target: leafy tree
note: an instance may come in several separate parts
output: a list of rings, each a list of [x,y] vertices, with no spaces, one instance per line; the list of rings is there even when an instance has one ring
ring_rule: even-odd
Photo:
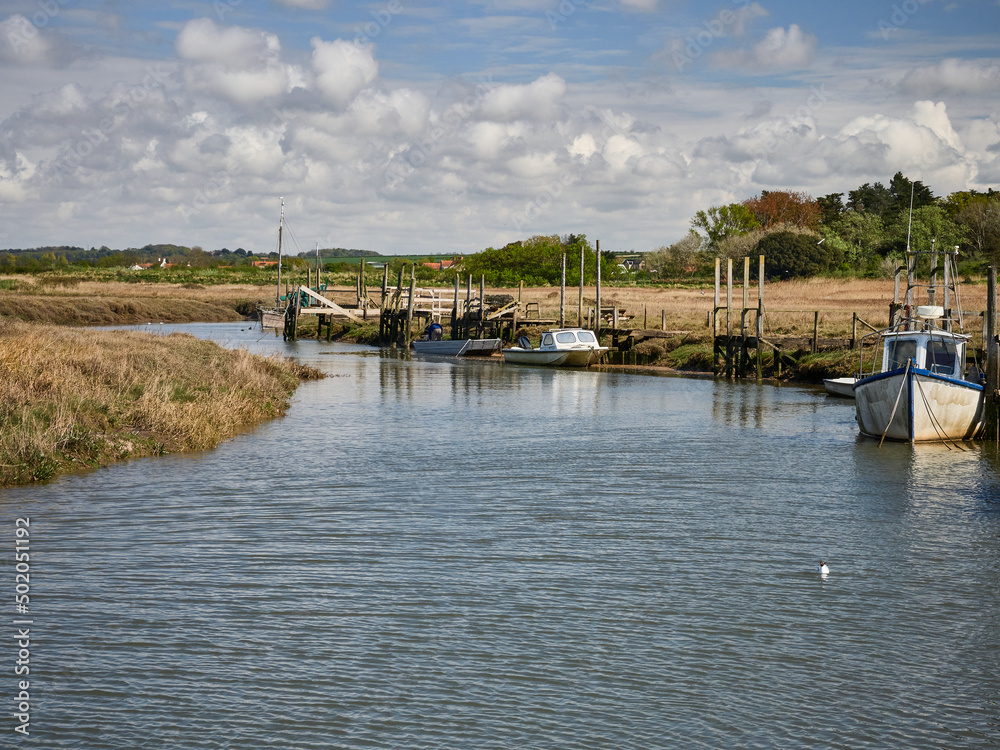
[[[695,272],[699,258],[702,239],[694,230],[690,230],[688,234],[681,240],[669,246],[664,246],[655,251],[646,254],[645,261],[647,268],[654,272],[659,278],[678,278],[689,275]]]
[[[770,277],[784,279],[795,277],[807,277],[829,272],[835,269],[842,260],[842,254],[835,248],[827,248],[820,238],[812,234],[799,234],[789,231],[783,231],[770,234],[761,239],[757,246],[757,253],[765,255],[765,267]]]
[[[954,218],[957,224],[963,227],[968,245],[972,253],[977,256],[990,258],[995,264],[1000,256],[1000,197],[991,200],[985,196],[977,196],[967,202]]]
[[[887,212],[892,203],[892,196],[887,188],[877,181],[874,185],[867,183],[848,193],[847,208],[854,211],[874,214],[880,218]]]
[[[811,229],[818,225],[821,215],[821,207],[811,196],[803,192],[777,191],[762,191],[761,195],[746,200],[742,203],[752,214],[761,227],[767,228],[780,224],[792,225]]]
[[[828,227],[835,226],[840,219],[845,210],[843,199],[844,193],[834,193],[815,199],[821,211],[820,222],[821,224]]]
[[[710,249],[715,250],[723,239],[738,234],[743,234],[759,227],[760,223],[753,214],[744,204],[734,203],[723,206],[712,206],[707,211],[698,211],[691,221],[691,225],[694,230],[703,230],[707,237],[707,244]]]
[[[925,186],[919,181],[911,181],[903,176],[901,172],[897,172],[893,177],[888,188],[891,199],[889,209],[891,213],[909,212],[912,196],[912,206],[914,210],[927,206],[933,205],[936,201],[930,189]]]
[[[580,246],[584,249],[585,265],[595,269],[596,257],[584,235],[569,235],[565,240],[556,235],[548,236],[535,236],[525,240],[513,242],[499,249],[491,248],[466,256],[459,265],[463,273],[470,274],[475,278],[485,276],[487,282],[493,285],[516,286],[521,280],[530,285],[558,285],[561,279],[562,257],[566,254],[567,266],[567,283],[575,285],[579,280],[579,259]],[[602,257],[602,277],[612,278],[617,265]]]

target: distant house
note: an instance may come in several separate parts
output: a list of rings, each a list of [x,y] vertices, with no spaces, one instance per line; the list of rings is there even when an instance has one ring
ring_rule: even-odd
[[[250,262],[252,266],[258,268],[266,268],[278,265],[278,261],[264,260],[255,260]]]
[[[436,262],[423,262],[421,266],[430,268],[434,270],[443,270],[451,267],[455,265],[457,261],[455,260],[444,260]]]
[[[627,271],[635,271],[645,269],[645,261],[640,257],[625,257],[619,259],[619,265]]]

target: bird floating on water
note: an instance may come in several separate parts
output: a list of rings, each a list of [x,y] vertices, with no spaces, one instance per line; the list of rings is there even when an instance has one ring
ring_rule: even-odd
[[[823,579],[828,576],[830,571],[828,566],[827,566],[826,562],[821,560],[818,567],[818,572]]]

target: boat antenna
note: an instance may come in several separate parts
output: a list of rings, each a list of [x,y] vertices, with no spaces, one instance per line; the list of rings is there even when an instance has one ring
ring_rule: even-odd
[[[280,199],[280,215],[279,222],[278,245],[278,272],[277,281],[276,306],[280,307],[281,287],[282,246],[283,217],[284,215],[284,200],[282,196]]]
[[[911,182],[911,196],[909,210],[908,226],[906,248],[906,252],[910,252],[910,234],[912,223],[912,214],[914,191],[914,183]]]

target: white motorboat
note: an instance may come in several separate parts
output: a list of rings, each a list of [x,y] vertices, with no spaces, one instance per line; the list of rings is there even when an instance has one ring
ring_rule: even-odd
[[[829,395],[845,398],[854,398],[854,385],[858,379],[854,377],[844,377],[840,378],[823,379],[824,387]]]
[[[984,386],[979,382],[979,369],[974,367],[971,377],[966,377],[966,356],[970,336],[952,330],[953,323],[961,323],[961,313],[953,320],[949,308],[951,292],[958,304],[957,287],[948,280],[954,277],[954,253],[941,252],[945,259],[944,306],[928,305],[913,306],[914,272],[918,256],[925,253],[908,253],[909,280],[906,303],[895,322],[887,328],[868,335],[862,341],[862,354],[865,348],[865,341],[875,337],[875,355],[867,375],[863,358],[861,376],[854,385],[857,423],[862,434],[875,438],[910,442],[967,440],[977,438],[983,429]],[[933,302],[936,289],[933,279],[927,287],[929,300]],[[932,267],[937,268],[937,259],[934,253]],[[882,365],[876,370],[880,353]]]
[[[539,348],[532,348],[527,338],[523,336],[518,340],[519,346],[503,349],[503,357],[506,362],[544,366],[586,367],[599,361],[608,348],[600,345],[593,331],[577,328],[551,329],[544,333]]]

